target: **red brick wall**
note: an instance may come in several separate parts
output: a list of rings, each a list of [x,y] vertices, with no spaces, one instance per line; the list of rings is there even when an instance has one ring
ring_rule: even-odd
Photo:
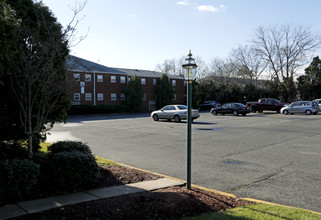
[[[124,74],[124,75],[101,73],[79,72],[70,72],[68,75],[69,88],[70,100],[75,104],[94,105],[94,74],[95,76],[96,86],[95,90],[96,96],[96,105],[121,105],[123,101],[121,99],[121,93],[124,93],[128,82],[128,76]],[[142,100],[142,111],[150,111],[150,101],[154,101],[154,94],[156,94],[156,88],[157,84],[153,86],[153,79],[159,80],[159,78],[153,77],[140,77],[140,79],[145,78],[146,84],[142,86],[143,90],[146,95],[146,100]],[[186,104],[184,99],[184,95],[186,92],[186,88],[184,85],[184,79],[170,79],[170,83],[172,84],[173,80],[176,80],[176,84],[174,87],[176,96],[176,100],[173,100],[173,103],[178,104]],[[74,101],[74,93],[80,93],[80,101]],[[91,101],[85,101],[85,93],[91,93]],[[73,75],[75,74],[73,73],[80,74],[80,81],[75,81]],[[86,83],[85,78],[85,74],[89,74],[91,77],[91,81]],[[98,100],[97,93],[103,93],[103,101]],[[103,82],[97,82],[98,75],[102,75],[103,79]],[[116,100],[111,100],[111,94],[116,92]],[[114,83],[111,82],[111,77],[116,76],[116,82]],[[121,76],[125,77],[125,83],[121,83]],[[82,92],[81,83],[84,84]]]

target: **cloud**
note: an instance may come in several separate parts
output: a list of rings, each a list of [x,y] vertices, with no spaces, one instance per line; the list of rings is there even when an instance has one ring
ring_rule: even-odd
[[[189,5],[189,3],[185,1],[179,1],[175,4],[182,5]]]
[[[226,6],[222,5],[218,6],[220,7],[215,7],[211,5],[200,5],[197,7],[200,12],[218,12],[218,11],[226,9]]]

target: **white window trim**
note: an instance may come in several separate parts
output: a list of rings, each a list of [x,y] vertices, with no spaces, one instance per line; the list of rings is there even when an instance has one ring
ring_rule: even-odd
[[[97,75],[97,82],[103,82],[103,75]],[[100,79],[100,77],[101,77],[101,78]]]
[[[92,101],[92,94],[90,93],[86,93],[85,96],[85,101]]]
[[[74,93],[73,96],[73,100],[76,101],[80,101],[80,93]]]
[[[141,78],[141,83],[142,85],[146,85],[146,78]]]
[[[97,93],[97,100],[99,101],[103,101],[104,100],[104,96],[103,93]]]
[[[117,101],[117,94],[115,93],[111,93],[111,101]]]
[[[85,82],[91,82],[91,74],[85,74]]]
[[[157,79],[153,79],[153,85],[157,85]]]
[[[124,76],[120,76],[120,80],[122,84],[125,84],[126,82],[126,77]]]
[[[80,74],[78,73],[74,73],[73,75],[74,81],[79,82],[80,80]]]
[[[110,82],[112,83],[116,83],[117,82],[116,77],[117,76],[111,76]]]
[[[176,80],[172,80],[172,86],[176,86]]]

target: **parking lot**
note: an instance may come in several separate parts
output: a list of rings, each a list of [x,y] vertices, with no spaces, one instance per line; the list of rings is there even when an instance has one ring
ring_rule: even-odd
[[[321,123],[321,114],[313,115],[286,115],[271,113],[256,114],[252,113],[246,116],[214,116],[206,112],[202,112],[201,117],[192,124],[192,183],[222,191],[228,191],[240,197],[249,197],[308,209],[321,212],[321,149],[320,145],[321,139],[320,127]],[[129,165],[186,180],[186,122],[179,123],[163,121],[154,122],[147,114],[139,114],[121,115],[117,114],[107,116],[74,116],[69,118],[67,124],[56,125],[52,131],[48,141],[64,140],[65,139],[80,140],[88,143],[96,155]]]

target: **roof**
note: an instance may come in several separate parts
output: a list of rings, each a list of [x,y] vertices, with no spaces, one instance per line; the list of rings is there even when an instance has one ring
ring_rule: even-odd
[[[155,71],[145,70],[132,69],[118,68],[109,67],[93,62],[75,56],[69,55],[66,62],[67,67],[70,71],[85,72],[109,73],[132,76],[137,75],[135,76],[142,77],[157,77],[157,78],[161,77],[164,73]],[[167,74],[167,76],[171,79],[184,79],[183,77],[175,75],[171,75]]]
[[[127,76],[133,76],[135,75],[141,77],[155,77],[159,78],[165,73],[160,72],[147,70],[131,69],[119,68],[115,68],[115,69],[127,74],[129,75]],[[168,78],[173,79],[184,79],[184,78],[180,76],[167,74]]]
[[[68,69],[72,71],[77,71],[94,72],[107,73],[111,73],[122,74],[121,72],[115,69],[104,66],[100,64],[89,61],[78,57],[69,55],[67,58],[66,64]]]

